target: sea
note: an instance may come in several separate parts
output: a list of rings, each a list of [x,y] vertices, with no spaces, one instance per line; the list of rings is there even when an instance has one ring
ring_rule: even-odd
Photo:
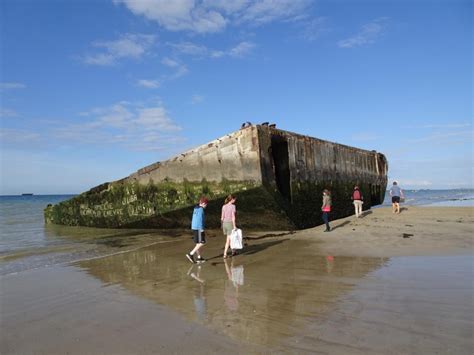
[[[139,230],[109,229],[45,225],[43,211],[48,204],[55,204],[73,197],[75,195],[29,195],[27,196],[0,196],[0,274],[4,275],[25,270],[98,257],[112,253],[121,253],[159,242],[166,242],[167,235],[163,235],[151,230]],[[453,190],[405,190],[405,205],[418,206],[461,206],[470,207],[474,206],[474,189],[457,189]],[[387,193],[383,204],[378,207],[391,206],[390,197]]]

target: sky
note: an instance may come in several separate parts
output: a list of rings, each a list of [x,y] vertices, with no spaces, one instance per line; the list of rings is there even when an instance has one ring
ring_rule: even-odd
[[[412,189],[473,188],[473,73],[472,68],[473,6],[471,0],[313,0],[85,0],[3,0],[0,4],[0,44],[1,194],[53,194],[80,193],[104,182],[120,179],[149,164],[160,161],[239,129],[242,122],[275,122],[278,128],[348,145],[385,153],[389,162],[389,180],[397,179],[402,187]]]

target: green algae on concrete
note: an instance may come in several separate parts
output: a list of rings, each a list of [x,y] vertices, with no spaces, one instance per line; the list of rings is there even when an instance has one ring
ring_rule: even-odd
[[[189,227],[192,208],[201,196],[205,195],[210,201],[207,211],[207,226],[213,228],[220,226],[220,209],[226,196],[232,192],[237,196],[239,213],[239,225],[249,227],[259,227],[269,225],[254,217],[267,214],[269,218],[276,218],[281,221],[276,226],[286,228],[291,227],[291,223],[285,217],[281,209],[268,191],[252,182],[240,182],[224,180],[220,183],[204,181],[198,183],[186,181],[182,183],[166,182],[155,183],[151,181],[145,185],[135,182],[130,183],[122,181],[103,184],[71,199],[45,209],[45,222],[50,223],[77,226],[99,226],[109,228],[151,228],[155,227],[166,228]]]

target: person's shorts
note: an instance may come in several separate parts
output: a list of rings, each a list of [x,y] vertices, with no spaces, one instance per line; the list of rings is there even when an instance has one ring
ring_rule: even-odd
[[[233,228],[233,224],[234,223],[226,221],[228,222],[223,222],[223,224],[222,226],[224,235],[228,236],[229,235],[232,233]]]
[[[205,244],[206,242],[205,237],[205,233],[204,231],[196,230],[192,230],[193,235],[193,239],[196,244]]]
[[[400,203],[400,197],[398,196],[392,196],[392,203]]]

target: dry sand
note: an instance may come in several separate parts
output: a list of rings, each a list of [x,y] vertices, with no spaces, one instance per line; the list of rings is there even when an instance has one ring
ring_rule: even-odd
[[[323,254],[353,256],[382,257],[426,255],[450,255],[473,254],[474,216],[474,207],[403,207],[400,214],[393,214],[390,208],[377,208],[365,212],[360,219],[353,216],[335,221],[330,223],[333,230],[329,233],[321,233],[324,228],[320,227],[299,231],[295,235],[297,239],[305,239],[312,238],[321,243],[317,245],[317,250]]]
[[[334,231],[325,234],[322,226],[298,232],[248,233],[248,246],[236,257],[224,262],[222,256],[223,238],[216,232],[211,232],[204,253],[209,260],[202,266],[190,264],[183,255],[193,246],[189,236],[178,237],[143,248],[102,258],[81,261],[70,266],[45,268],[5,276],[1,280],[1,354],[65,354],[236,353],[310,353],[355,354],[445,353],[468,354],[473,353],[473,208],[409,207],[396,216],[387,208],[373,209],[357,220],[353,217],[331,222]]]

